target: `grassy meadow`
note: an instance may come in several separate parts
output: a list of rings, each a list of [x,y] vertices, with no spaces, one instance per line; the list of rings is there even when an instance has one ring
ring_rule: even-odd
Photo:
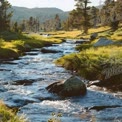
[[[0,59],[8,59],[12,58],[15,59],[24,54],[24,52],[29,51],[34,48],[40,48],[44,46],[49,45],[53,43],[60,43],[63,41],[60,39],[58,39],[50,37],[44,37],[38,34],[20,34],[12,32],[4,32],[0,34]]]
[[[47,33],[51,35],[52,36],[45,37],[38,33],[34,33],[26,34],[25,33],[21,34],[13,32],[1,32],[0,35],[0,59],[6,59],[13,58],[15,59],[24,54],[25,51],[29,51],[34,48],[40,48],[46,45],[49,45],[55,43],[60,43],[64,40],[63,39],[69,38],[70,39],[89,39],[91,34],[94,33],[98,33],[98,37],[94,40],[91,42],[87,44],[79,45],[81,46],[75,48],[81,51],[81,50],[90,48],[96,42],[97,42],[100,37],[105,37],[109,39],[111,39],[116,42],[118,41],[122,41],[122,27],[120,27],[117,31],[113,32],[112,33],[109,27],[101,27],[97,28],[89,29],[89,31],[87,35],[82,35],[80,30],[66,31],[62,31],[50,32]]]

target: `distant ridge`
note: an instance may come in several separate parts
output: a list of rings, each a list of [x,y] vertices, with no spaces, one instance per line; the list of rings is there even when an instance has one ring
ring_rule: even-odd
[[[40,22],[45,22],[47,20],[54,18],[57,13],[62,21],[67,19],[67,18],[69,14],[69,12],[64,12],[63,10],[56,8],[31,8],[21,7],[11,6],[13,7],[9,10],[12,11],[13,11],[13,15],[12,20],[14,21],[18,21],[18,22],[23,20],[24,18],[25,20],[30,18],[32,15],[32,17],[36,17],[39,18]]]

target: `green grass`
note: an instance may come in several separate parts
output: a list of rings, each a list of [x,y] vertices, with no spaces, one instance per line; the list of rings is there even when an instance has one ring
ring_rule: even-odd
[[[1,33],[0,34],[0,59],[18,58],[19,56],[23,55],[25,51],[29,51],[34,48],[40,48],[46,45],[58,43],[61,43],[62,41],[61,39],[57,39],[52,37],[44,37],[38,34],[20,34],[12,32],[3,32]]]
[[[21,34],[13,32],[5,31],[0,33],[0,59],[3,59],[16,58],[24,54],[25,51],[29,51],[33,48],[40,48],[46,45],[48,45],[54,43],[61,43],[63,39],[68,38],[74,39],[79,38],[77,39],[82,38],[87,39],[91,37],[89,36],[93,33],[97,32],[98,34],[98,35],[97,39],[92,41],[92,42],[78,46],[78,47],[75,48],[80,51],[85,50],[91,48],[94,43],[101,37],[107,37],[108,39],[112,39],[114,41],[122,41],[122,37],[121,39],[122,33],[122,29],[121,25],[120,28],[114,32],[111,32],[110,28],[106,26],[107,27],[102,27],[95,29],[93,28],[89,29],[89,31],[87,35],[82,35],[82,31],[78,30],[70,31],[63,31],[53,32],[49,32],[49,34],[53,34],[51,36],[47,37],[43,37],[43,36],[36,33],[25,34]],[[12,53],[9,53],[10,52]]]
[[[19,117],[15,114],[17,113],[15,112],[11,109],[10,109],[4,105],[2,101],[0,101],[0,122],[25,122],[26,120],[25,121],[23,117]]]
[[[96,80],[100,79],[101,81],[102,73],[106,65],[106,68],[111,68],[111,66],[118,66],[122,65],[122,61],[120,60],[122,56],[122,47],[114,46],[108,46],[110,47],[106,47],[92,48],[84,50],[76,54],[76,53],[71,54],[67,55],[64,56],[57,60],[56,59],[56,64],[64,67],[69,70],[76,71],[78,75],[79,75],[89,80]]]

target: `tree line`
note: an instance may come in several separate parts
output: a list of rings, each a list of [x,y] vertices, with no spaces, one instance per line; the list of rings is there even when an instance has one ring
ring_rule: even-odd
[[[6,0],[0,0],[0,31],[11,30],[17,32],[30,32],[49,31],[55,31],[63,29],[64,30],[71,30],[76,29],[83,30],[83,33],[87,33],[89,28],[93,27],[95,28],[101,26],[110,26],[113,31],[115,31],[118,27],[119,23],[121,23],[122,21],[122,0],[105,0],[104,5],[103,4],[102,8],[97,8],[93,6],[89,6],[92,1],[93,0],[75,0],[76,2],[76,9],[72,10],[69,14],[69,16],[66,20],[62,22],[58,14],[55,15],[53,19],[47,20],[43,23],[40,23],[39,18],[37,17],[32,17],[32,15],[29,19],[21,21],[22,22],[11,22],[11,18],[13,14],[10,10],[9,12],[8,10],[11,6],[9,2]]]
[[[55,15],[53,19],[47,20],[43,23],[40,23],[39,18],[37,17],[32,17],[32,16],[28,19],[25,20],[25,19],[19,22],[15,21],[16,22],[12,21],[11,22],[11,18],[13,14],[13,12],[9,11],[9,7],[10,9],[11,7],[10,3],[6,0],[0,0],[0,31],[4,31],[9,30],[16,32],[32,32],[47,31],[56,31],[61,29],[61,22],[60,18],[58,14]]]
[[[75,0],[76,2],[76,9],[75,9],[71,11],[69,16],[67,20],[63,23],[65,31],[66,30],[71,30],[75,28],[79,29],[84,31],[84,33],[87,33],[89,28],[93,27],[104,26],[110,26],[113,31],[115,31],[118,27],[119,23],[121,23],[122,21],[122,0],[105,0],[104,5],[100,9],[93,6],[92,7],[88,5],[90,4],[92,0]]]

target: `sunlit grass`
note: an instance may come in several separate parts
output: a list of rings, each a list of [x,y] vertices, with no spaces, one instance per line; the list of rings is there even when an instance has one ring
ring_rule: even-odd
[[[82,38],[87,39],[91,37],[89,36],[93,33],[102,33],[108,31],[106,30],[110,30],[110,27],[106,26],[105,27],[93,28],[89,29],[88,34],[84,35],[83,33],[82,35],[83,31],[82,30],[78,30],[68,31],[62,31],[54,32],[50,32],[48,33],[54,35],[51,37],[58,38],[67,38],[74,39],[79,38],[77,39]]]
[[[30,37],[35,40],[48,42],[53,43],[61,43],[63,41],[60,39],[54,38],[53,36],[49,36],[45,37],[41,35],[40,35],[37,33],[32,33],[25,36]]]
[[[2,101],[0,101],[0,122],[25,122],[26,120],[25,121],[23,117],[20,117],[16,116],[16,114],[13,110],[8,108],[4,105]]]
[[[53,33],[55,32],[51,33],[52,34],[54,35],[51,37],[58,38],[68,38],[72,39],[77,38],[78,35],[82,33],[81,32],[80,30],[75,30],[71,31],[60,31],[57,33],[58,32]]]
[[[16,53],[16,56],[14,57],[17,57],[17,55],[22,55],[23,53],[23,52],[31,50],[33,48],[40,48],[47,44],[57,43],[61,43],[63,40],[64,39],[70,38],[71,39],[80,39],[84,38],[85,39],[89,39],[92,33],[98,33],[98,37],[94,40],[88,44],[84,44],[77,47],[78,50],[82,50],[91,48],[94,43],[98,41],[100,37],[105,37],[114,41],[122,41],[122,29],[121,25],[120,28],[114,32],[113,33],[110,29],[110,27],[104,26],[106,27],[93,28],[89,29],[88,34],[84,35],[81,30],[65,31],[48,32],[49,35],[50,33],[50,36],[45,37],[42,35],[41,35],[38,33],[22,34],[24,35],[20,34],[11,32],[3,32],[0,37],[1,37],[0,42],[0,58],[3,57],[9,58],[9,56],[4,56],[2,55],[6,55],[6,51],[8,54],[8,49],[9,49]],[[7,49],[7,51],[4,50]],[[11,58],[11,55],[10,56]]]
[[[122,27],[121,27],[112,34],[114,35],[111,35],[111,39],[114,41],[122,41]]]
[[[38,34],[28,34],[24,35],[26,34],[23,35],[14,33],[14,35],[12,32],[12,35],[13,36],[10,36],[11,39],[10,41],[9,37],[10,34],[11,35],[11,34],[11,32],[6,32],[2,34],[3,38],[0,39],[0,58],[5,59],[12,58],[16,58],[21,55],[24,55],[22,54],[26,51],[28,51],[34,48],[40,48],[46,45],[57,43],[61,43],[62,41],[63,40],[51,37],[44,37]],[[8,40],[5,40],[6,39]]]
[[[98,33],[109,30],[111,28],[107,26],[102,26],[104,27],[93,28],[89,29],[88,33],[90,34],[98,32],[96,33]]]
[[[110,46],[106,47],[102,47],[96,48],[91,47],[91,48],[84,50],[78,53],[74,53],[72,54],[66,55],[57,60],[56,59],[56,64],[64,67],[69,70],[75,71],[81,76],[87,79],[92,80],[100,79],[100,75],[104,68],[103,66],[105,65],[110,66],[122,65],[121,56],[122,58],[122,47],[114,46]]]

